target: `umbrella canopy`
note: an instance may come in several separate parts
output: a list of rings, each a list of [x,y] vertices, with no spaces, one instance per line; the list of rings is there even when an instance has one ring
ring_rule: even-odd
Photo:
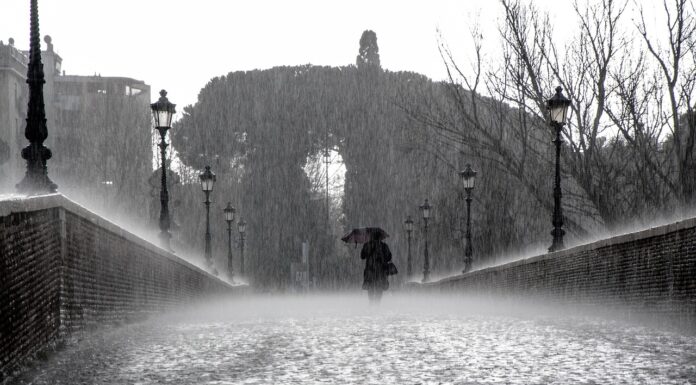
[[[365,243],[371,240],[374,234],[376,239],[382,240],[390,236],[385,231],[378,227],[368,227],[364,228],[356,228],[341,238],[341,240],[347,243]]]

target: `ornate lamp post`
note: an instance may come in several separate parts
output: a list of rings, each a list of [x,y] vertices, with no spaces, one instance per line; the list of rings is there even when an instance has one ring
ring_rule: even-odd
[[[230,201],[227,205],[223,210],[225,215],[225,219],[227,223],[228,241],[228,271],[231,281],[234,277],[233,263],[232,244],[232,223],[234,222],[236,209],[232,206]]]
[[[244,276],[245,272],[244,263],[244,257],[245,237],[246,223],[244,220],[240,220],[238,224],[238,229],[240,236],[240,271],[242,276]]]
[[[159,100],[151,105],[155,128],[160,133],[160,140],[159,146],[162,161],[161,172],[161,185],[160,196],[161,208],[159,221],[160,233],[159,237],[163,248],[169,251],[172,251],[170,244],[171,235],[169,231],[170,227],[170,220],[168,204],[169,198],[167,187],[166,174],[166,149],[168,145],[165,140],[167,132],[171,127],[172,119],[175,113],[175,104],[170,103],[166,96],[167,92],[161,89]]]
[[[407,272],[406,277],[407,279],[411,276],[412,272],[412,264],[411,247],[411,243],[413,227],[414,222],[409,215],[404,223],[404,226],[407,233]]]
[[[29,145],[21,150],[21,157],[27,161],[25,177],[15,186],[19,192],[32,194],[53,193],[57,191],[57,185],[50,180],[47,173],[47,160],[51,158],[52,152],[42,144],[48,136],[43,90],[43,85],[45,81],[41,56],[39,29],[38,0],[32,0],[30,4],[30,48],[27,78],[27,82],[29,89],[29,96],[25,132],[25,137],[29,140]]]
[[[210,222],[210,193],[212,192],[216,178],[215,174],[211,171],[210,166],[205,166],[205,170],[199,176],[203,192],[205,193],[206,219],[205,246],[205,257],[207,265],[211,267],[213,266],[211,245]]]
[[[562,228],[563,224],[563,217],[561,203],[562,194],[560,185],[561,181],[560,170],[560,154],[562,142],[561,134],[567,115],[568,108],[572,102],[562,94],[562,89],[560,86],[556,88],[556,93],[547,103],[547,107],[550,113],[550,119],[551,125],[555,130],[555,140],[553,141],[556,147],[556,156],[554,192],[554,210],[552,219],[553,229],[551,233],[553,237],[553,242],[547,251],[552,252],[564,249],[563,238],[565,232]]]
[[[430,264],[428,252],[428,220],[430,217],[430,211],[432,207],[429,204],[426,198],[424,204],[419,207],[422,212],[424,223],[424,258],[423,277],[422,282],[425,283],[429,281],[430,270]]]
[[[470,164],[467,164],[465,170],[458,172],[462,180],[466,194],[467,213],[466,216],[466,232],[465,239],[466,241],[464,257],[464,268],[463,273],[467,272],[471,269],[472,261],[472,254],[471,227],[470,212],[472,199],[471,195],[474,188],[475,180],[477,172],[472,169]]]

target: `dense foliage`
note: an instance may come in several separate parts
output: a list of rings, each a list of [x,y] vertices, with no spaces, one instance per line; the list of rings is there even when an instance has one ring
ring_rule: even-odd
[[[187,201],[194,202],[190,208],[180,207],[178,220],[184,241],[201,245],[202,235],[202,217],[201,195],[195,180],[196,172],[209,162],[218,176],[216,211],[220,212],[228,200],[234,202],[248,223],[246,274],[261,286],[283,288],[288,284],[290,262],[299,259],[302,241],[309,241],[311,272],[320,285],[356,285],[360,284],[361,270],[356,248],[336,242],[343,232],[359,226],[382,226],[391,236],[388,241],[395,251],[395,258],[404,274],[407,254],[403,222],[409,214],[420,224],[419,206],[427,197],[434,208],[429,237],[432,270],[437,274],[459,269],[462,263],[462,230],[463,204],[456,172],[464,161],[469,161],[481,171],[473,208],[474,248],[479,264],[494,256],[518,252],[548,238],[549,216],[546,206],[534,199],[519,181],[498,170],[499,166],[482,158],[459,159],[461,154],[446,148],[432,149],[421,138],[421,124],[406,111],[412,105],[437,105],[438,111],[454,109],[446,86],[414,73],[385,71],[375,65],[333,68],[313,66],[285,67],[234,73],[213,79],[201,90],[197,104],[186,108],[183,117],[173,129],[173,143],[191,175]],[[306,170],[308,161],[322,155],[326,145],[339,153],[346,169],[341,208],[333,212],[327,227],[325,203]],[[420,272],[422,264],[421,226],[417,226],[413,245],[414,273]],[[226,255],[224,226],[219,215],[215,237],[218,255]]]

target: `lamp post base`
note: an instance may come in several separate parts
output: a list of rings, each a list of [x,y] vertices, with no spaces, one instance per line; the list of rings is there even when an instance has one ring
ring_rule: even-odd
[[[171,253],[175,253],[174,252],[170,245],[171,234],[169,232],[163,231],[159,233],[159,235],[160,243],[162,248]]]
[[[558,244],[554,243],[548,248],[548,252],[550,253],[558,251],[565,249],[563,243]]]
[[[430,281],[429,272],[425,272],[423,278],[421,282],[424,283],[428,283]]]
[[[553,241],[551,246],[549,247],[548,252],[553,252],[565,249],[564,243],[563,240],[563,236],[565,235],[565,231],[561,228],[554,228],[551,233],[553,237]]]
[[[30,195],[48,194],[57,192],[57,185],[50,180],[47,173],[46,161],[51,158],[52,155],[50,150],[42,145],[33,143],[22,149],[21,155],[23,159],[27,160],[26,173],[24,177],[16,186],[17,190],[21,193],[26,193]]]
[[[469,259],[467,259],[465,263],[465,266],[463,270],[462,271],[463,274],[468,273],[470,270],[471,272],[471,260]]]

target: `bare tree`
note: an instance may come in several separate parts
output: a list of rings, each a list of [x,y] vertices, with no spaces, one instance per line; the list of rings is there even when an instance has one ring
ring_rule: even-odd
[[[696,21],[693,16],[694,4],[688,0],[674,0],[671,5],[665,0],[663,4],[666,32],[668,38],[666,48],[659,43],[659,38],[649,30],[645,21],[644,9],[640,8],[640,17],[637,28],[644,42],[649,56],[658,66],[658,75],[655,84],[647,94],[655,106],[655,112],[647,117],[660,123],[660,128],[666,127],[669,132],[671,141],[671,157],[676,168],[676,181],[667,184],[683,205],[691,206],[696,198],[696,163],[694,156],[696,141],[696,126],[693,116],[693,97],[696,84],[696,71],[694,55],[696,40]],[[634,135],[641,135],[640,128],[636,131],[637,123],[632,130]],[[667,99],[667,104],[663,103],[662,98]],[[629,135],[631,131],[625,130]]]
[[[694,69],[694,19],[688,11],[695,7],[687,0],[675,0],[672,6],[664,4],[669,42],[667,49],[660,49],[648,32],[643,17],[637,27],[647,48],[636,52],[633,37],[626,25],[627,1],[603,0],[593,3],[573,4],[579,29],[577,37],[569,44],[561,47],[554,41],[550,19],[531,4],[527,5],[518,0],[500,0],[505,15],[499,30],[502,43],[501,60],[484,69],[480,32],[474,27],[471,70],[463,70],[445,43],[441,44],[441,54],[448,73],[451,105],[443,108],[411,108],[409,114],[435,134],[429,150],[442,152],[442,143],[497,165],[501,171],[516,177],[543,207],[550,209],[549,193],[545,190],[542,170],[549,166],[546,103],[552,89],[560,85],[571,100],[571,117],[563,133],[567,147],[563,154],[564,169],[570,178],[564,178],[564,204],[571,230],[581,235],[592,216],[611,229],[630,218],[665,208],[672,195],[687,205],[692,202],[696,193],[694,147],[696,140],[692,100],[696,77]],[[454,112],[456,117],[442,116]]]
[[[599,150],[606,127],[602,116],[607,95],[606,83],[609,67],[616,50],[616,26],[626,6],[616,7],[612,1],[606,1],[599,7],[582,9],[575,7],[583,28],[582,37],[562,58],[554,44],[548,18],[532,6],[524,6],[518,1],[502,0],[505,16],[500,32],[502,43],[502,60],[498,65],[483,69],[481,35],[475,27],[472,31],[474,47],[471,71],[462,70],[445,43],[441,44],[441,54],[449,76],[449,88],[457,118],[446,118],[432,114],[432,108],[423,113],[410,111],[415,119],[433,129],[437,141],[456,146],[463,152],[496,164],[502,172],[515,176],[541,205],[551,210],[550,194],[545,187],[548,173],[542,171],[551,168],[548,142],[550,134],[546,113],[546,101],[556,84],[563,85],[573,101],[574,118],[565,132],[565,138],[569,145],[564,159],[568,167],[568,173],[577,184],[568,185],[565,192],[569,226],[577,235],[586,235],[585,224],[578,223],[579,219],[598,215],[604,223],[615,221],[612,202],[604,202],[607,188],[599,177],[618,172],[609,166],[616,153]]]

